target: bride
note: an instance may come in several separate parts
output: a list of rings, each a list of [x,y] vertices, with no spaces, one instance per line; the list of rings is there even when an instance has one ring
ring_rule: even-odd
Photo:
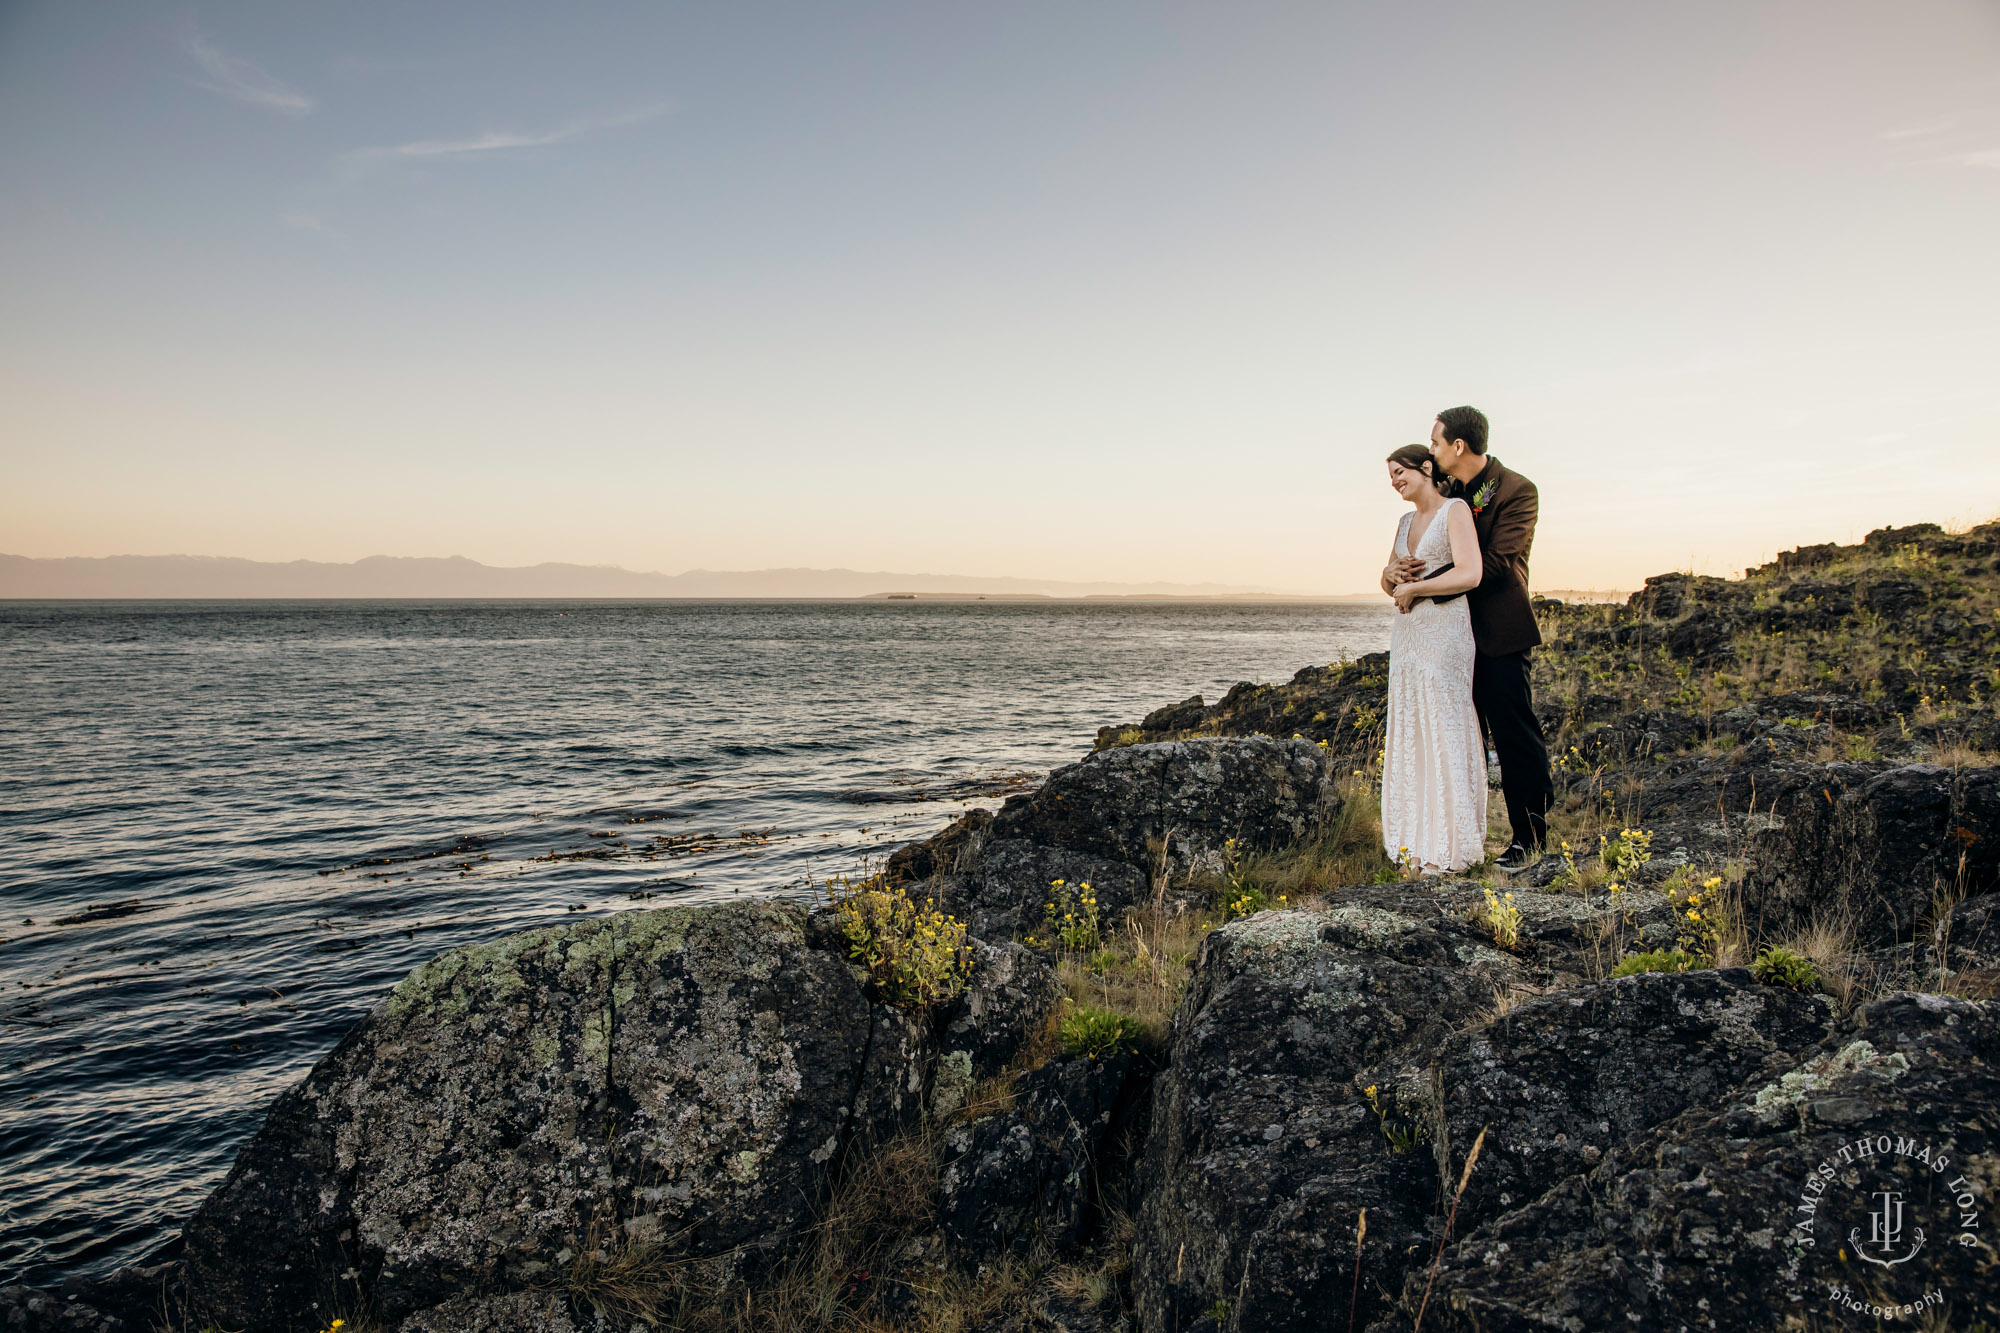
[[[1421,444],[1397,448],[1387,459],[1391,486],[1414,507],[1403,516],[1381,586],[1397,602],[1390,643],[1387,728],[1381,790],[1381,824],[1387,855],[1426,874],[1454,871],[1483,860],[1487,813],[1487,776],[1484,747],[1472,692],[1475,646],[1466,598],[1454,596],[1479,585],[1483,568],[1472,513],[1463,500],[1441,495],[1434,458]],[[1397,571],[1398,560],[1412,557],[1422,562],[1422,575],[1407,579]]]

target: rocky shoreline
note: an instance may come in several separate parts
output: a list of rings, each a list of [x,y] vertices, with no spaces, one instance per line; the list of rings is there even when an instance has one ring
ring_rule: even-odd
[[[1990,1205],[2000,1170],[2000,769],[1991,700],[2000,687],[1993,599],[2000,527],[1954,536],[1926,527],[1792,553],[1741,580],[1656,579],[1620,608],[1542,607],[1552,637],[1535,682],[1562,760],[1561,854],[1509,882],[1487,868],[1445,882],[1400,880],[1368,840],[1386,661],[1368,657],[1106,728],[1093,755],[893,856],[879,886],[933,902],[969,927],[964,987],[929,1008],[894,1002],[859,962],[839,910],[769,902],[619,913],[442,954],[395,987],[269,1114],[231,1173],[154,1263],[55,1293],[0,1287],[0,1328],[86,1330],[476,1330],[861,1327],[1008,1330],[1833,1329],[1887,1308],[1911,1327],[1965,1329],[2000,1321]]]

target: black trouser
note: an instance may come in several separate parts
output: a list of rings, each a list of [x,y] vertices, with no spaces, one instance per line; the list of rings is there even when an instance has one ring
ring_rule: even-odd
[[[1536,852],[1543,848],[1547,831],[1546,814],[1553,802],[1553,787],[1543,730],[1533,709],[1527,651],[1501,656],[1476,653],[1473,686],[1474,704],[1498,757],[1514,842]]]

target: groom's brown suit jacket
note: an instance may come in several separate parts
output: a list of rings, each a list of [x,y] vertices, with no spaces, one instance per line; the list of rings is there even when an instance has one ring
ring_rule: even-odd
[[[1482,582],[1466,594],[1477,651],[1492,657],[1520,653],[1540,644],[1542,639],[1530,605],[1528,559],[1538,515],[1538,491],[1528,478],[1505,468],[1496,458],[1489,457],[1483,470],[1471,483],[1455,483],[1450,493],[1465,500],[1472,508],[1482,559]]]

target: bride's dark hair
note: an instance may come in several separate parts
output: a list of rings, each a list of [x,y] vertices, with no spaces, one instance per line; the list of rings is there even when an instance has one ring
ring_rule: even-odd
[[[1386,460],[1407,469],[1417,471],[1429,477],[1434,487],[1442,491],[1444,486],[1437,472],[1435,459],[1425,445],[1411,444],[1397,448],[1388,455]]]

